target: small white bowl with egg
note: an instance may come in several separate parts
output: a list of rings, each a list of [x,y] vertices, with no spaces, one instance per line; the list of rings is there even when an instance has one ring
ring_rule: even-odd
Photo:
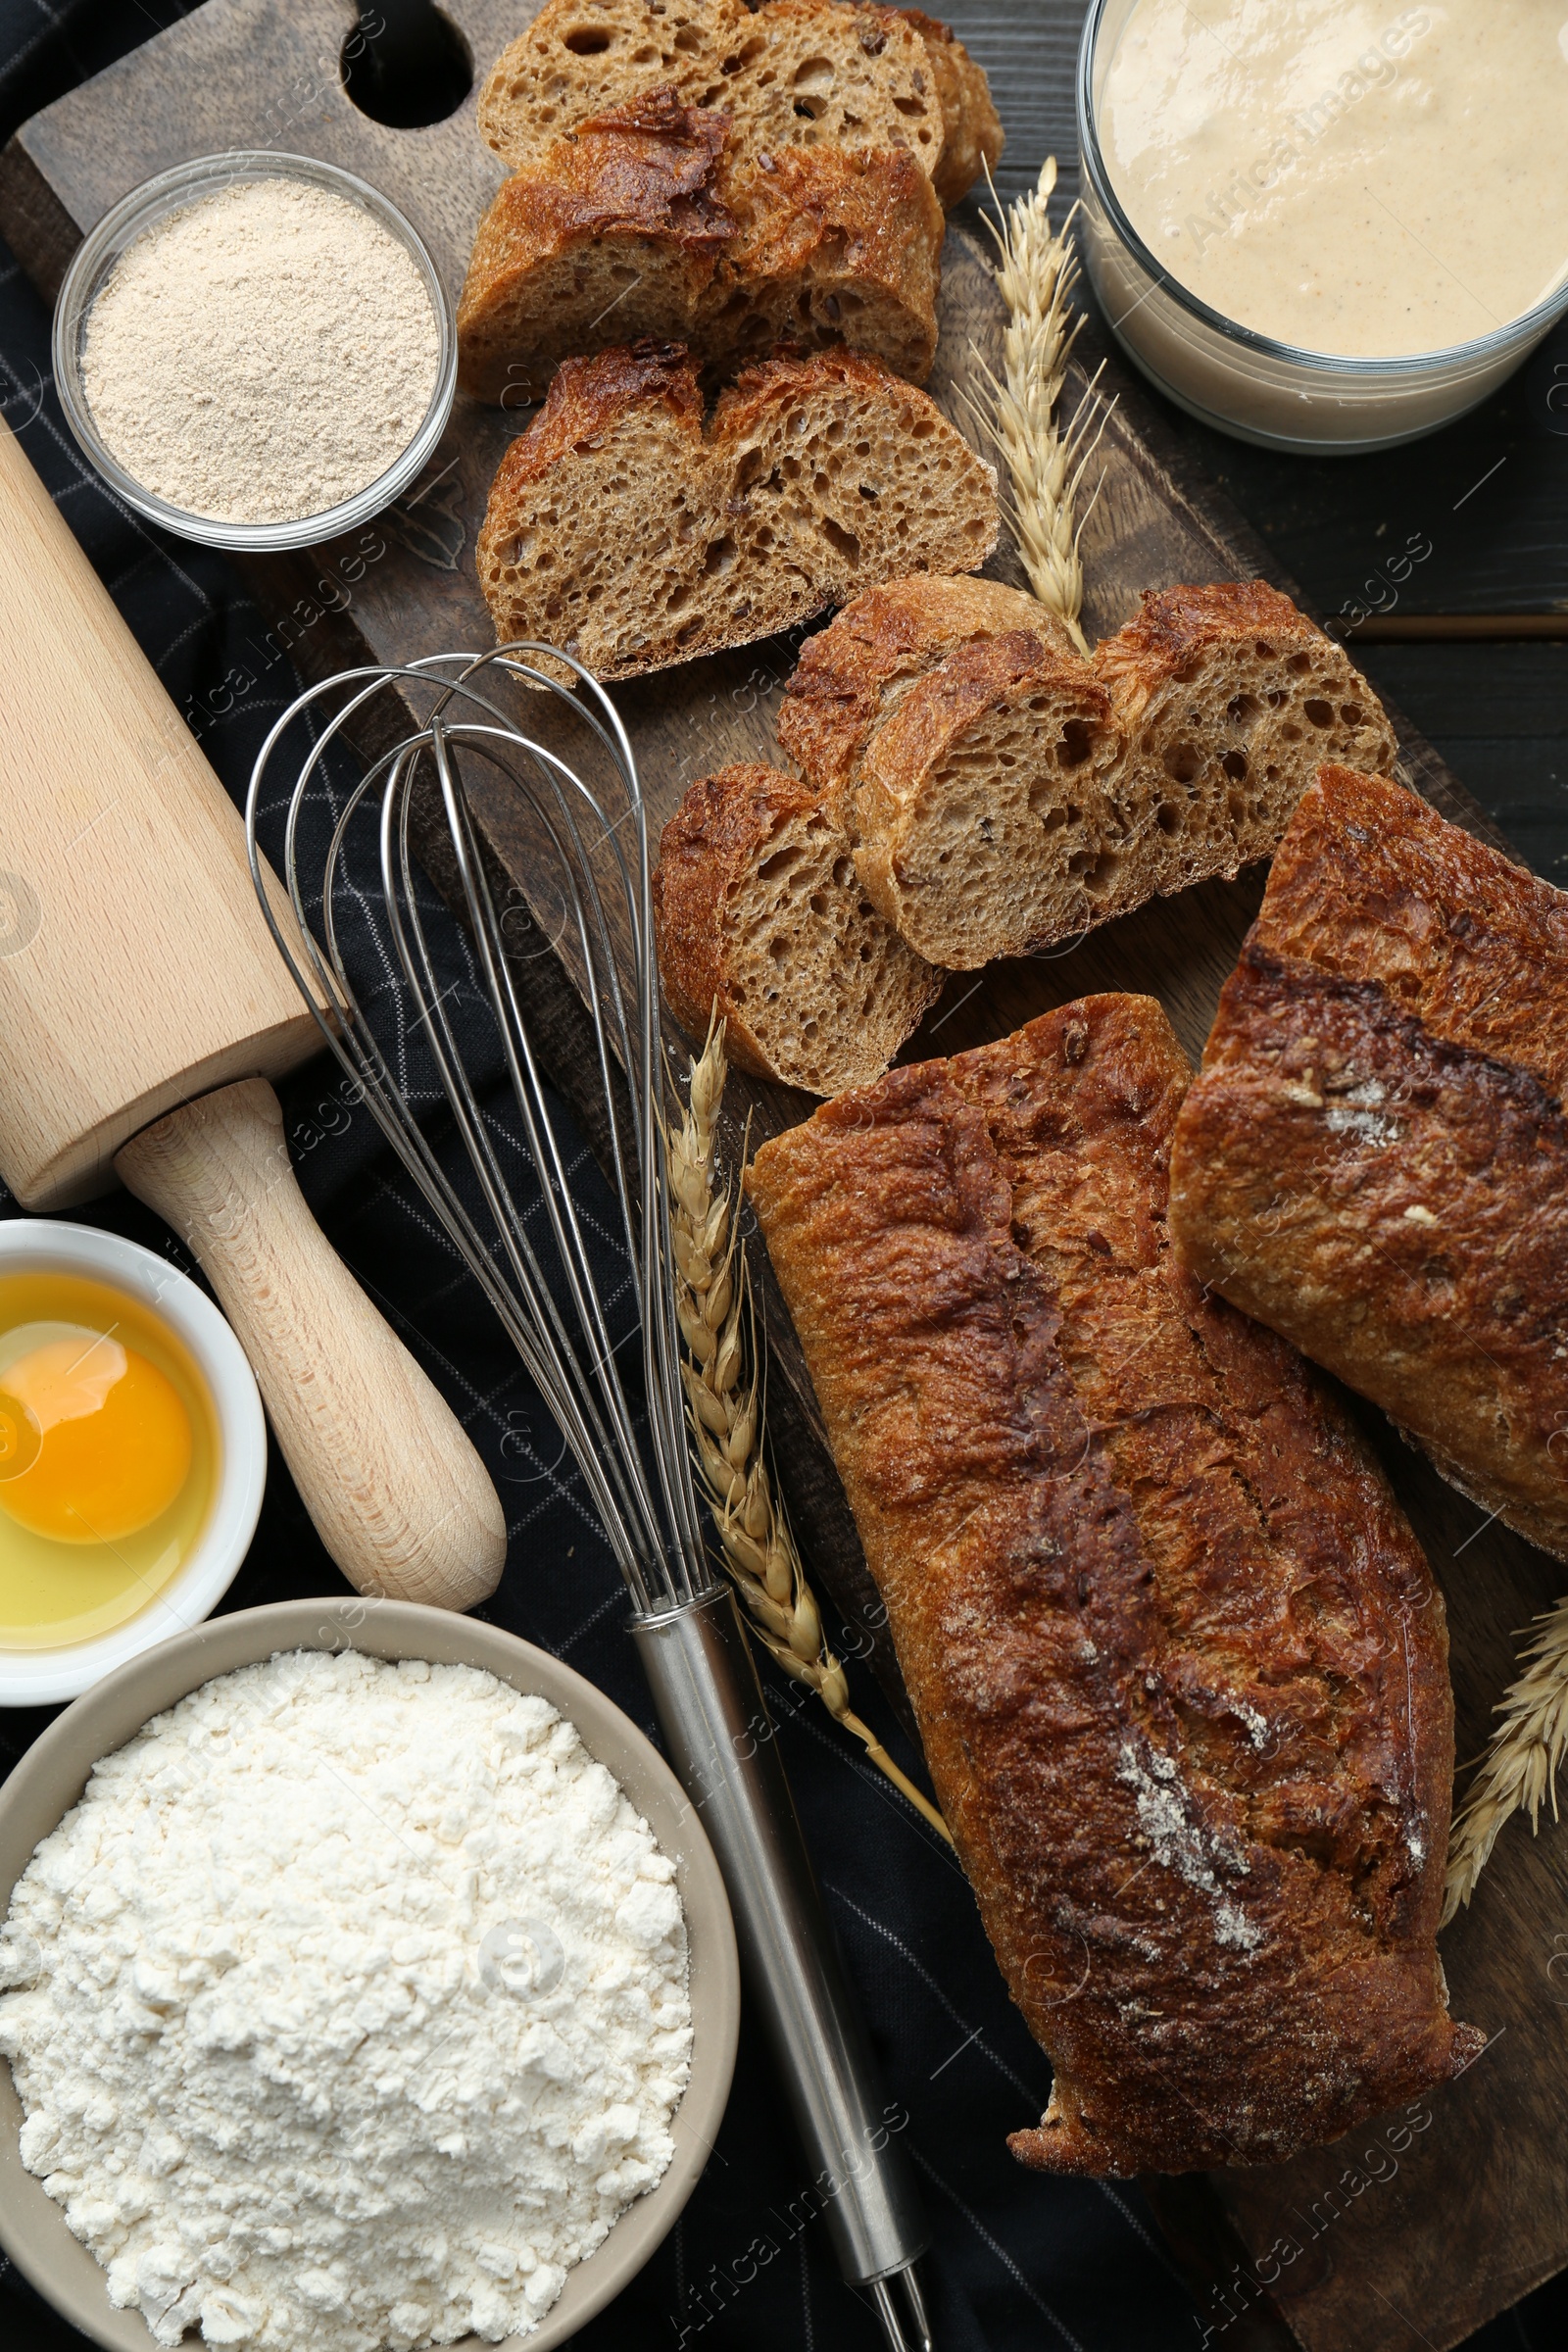
[[[254,1375],[228,1323],[195,1283],[154,1252],[119,1235],[73,1222],[19,1216],[0,1221],[0,1706],[35,1706],[74,1698],[116,1668],[208,1616],[231,1584],[255,1534],[268,1472],[266,1425]]]

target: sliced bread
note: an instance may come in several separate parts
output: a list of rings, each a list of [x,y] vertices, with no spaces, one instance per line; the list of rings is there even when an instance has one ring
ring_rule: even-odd
[[[478,127],[487,144],[514,170],[535,169],[550,143],[586,120],[665,83],[688,105],[726,112],[734,125],[737,156],[747,162],[803,146],[909,150],[927,173],[962,195],[986,159],[1001,154],[1001,135],[983,74],[942,25],[914,11],[839,5],[837,0],[776,0],[754,10],[743,0],[549,0],[530,25],[498,59],[479,93]]]
[[[1322,760],[1385,773],[1398,757],[1395,736],[1375,694],[1346,654],[1281,593],[1256,580],[1146,591],[1139,613],[1094,655],[1096,671],[1110,690],[1116,722],[1125,740],[1123,773],[1151,803],[1162,847],[1151,842],[1153,889],[1165,893],[1272,854]]]
[[[740,1068],[826,1097],[879,1077],[939,994],[944,977],[904,945],[856,886],[848,838],[812,788],[774,769],[743,763],[703,779],[689,789],[663,834],[653,886],[660,973],[671,1011],[690,1037],[701,1039],[713,1012],[726,1022],[726,1051]]]
[[[666,85],[585,122],[501,188],[479,224],[459,308],[460,384],[472,397],[514,406],[540,399],[561,363],[649,336],[685,342],[709,368],[726,373],[787,341],[799,350],[831,347],[849,340],[912,381],[928,374],[936,347],[943,214],[930,182],[906,149],[858,154],[831,147],[789,150],[763,160],[739,190],[725,170],[730,119],[687,105]]]
[[[942,583],[895,584],[849,607],[808,649],[787,690],[779,739],[849,824],[859,881],[879,909],[927,959],[956,970],[1051,946],[1146,902],[1270,854],[1324,756],[1388,766],[1395,740],[1375,696],[1342,651],[1275,590],[1253,581],[1149,593],[1139,616],[1083,664],[1043,620],[1003,632],[970,621],[973,582],[951,600],[955,630],[944,630]]]
[[[711,290],[720,255],[736,234],[736,221],[716,194],[717,165],[727,143],[726,118],[683,105],[671,89],[656,89],[579,124],[572,138],[560,140],[549,169],[516,174],[503,185],[479,224],[458,314],[461,387],[472,397],[518,409],[542,398],[560,358],[600,341],[626,341],[625,303],[634,300],[637,331],[672,340],[684,337]]]
[[[975,577],[944,578],[916,575],[866,592],[845,608],[832,626],[808,639],[787,687],[776,727],[781,748],[819,787],[838,797],[847,817],[849,793],[867,739],[911,684],[945,660],[957,646],[1023,630],[1064,654],[1073,651],[1066,630],[1034,597],[993,581]]]
[[[679,346],[640,346],[563,366],[538,417],[510,447],[497,473],[477,547],[478,573],[501,642],[521,638],[561,645],[606,680],[637,675],[782,630],[910,565],[950,572],[978,567],[994,547],[1000,526],[994,473],[926,397],[865,356],[845,351],[772,361],[746,371],[705,423],[695,364]]]

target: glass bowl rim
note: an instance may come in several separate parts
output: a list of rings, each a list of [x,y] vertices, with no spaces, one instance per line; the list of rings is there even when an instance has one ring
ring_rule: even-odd
[[[379,189],[342,167],[316,158],[271,150],[233,148],[196,157],[152,175],[118,200],[87,232],[72,259],[55,303],[51,340],[55,383],[67,423],[90,463],[115,494],[142,516],[195,543],[237,552],[282,552],[326,543],[381,513],[423,468],[445,429],[455,398],[458,353],[452,306],[426,244],[404,213]],[[162,499],[126,470],[108,449],[97,429],[80,381],[80,331],[110,269],[154,220],[178,208],[170,200],[211,191],[229,183],[268,177],[322,186],[358,204],[399,239],[420,272],[437,325],[439,347],[435,386],[420,424],[394,462],[352,497],[314,515],[269,522],[243,523],[198,514]]]
[[[1568,262],[1562,283],[1528,311],[1478,338],[1430,351],[1386,357],[1359,357],[1322,352],[1282,342],[1228,317],[1186,288],[1159,264],[1129,220],[1113,188],[1099,138],[1093,84],[1094,62],[1099,36],[1110,0],[1090,0],[1081,33],[1075,81],[1077,125],[1083,173],[1121,243],[1146,274],[1184,311],[1224,339],[1265,358],[1346,379],[1376,382],[1432,376],[1480,368],[1544,332],[1568,311]]]

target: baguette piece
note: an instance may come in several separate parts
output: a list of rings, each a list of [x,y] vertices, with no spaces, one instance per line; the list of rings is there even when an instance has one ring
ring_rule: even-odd
[[[691,107],[723,109],[735,122],[738,154],[747,161],[810,144],[856,149],[907,148],[950,204],[966,192],[986,160],[999,160],[1003,137],[983,73],[946,27],[917,11],[837,5],[835,0],[775,0],[759,10],[731,0],[549,0],[526,30],[502,53],[482,86],[476,110],[480,134],[513,171],[534,169],[551,142],[589,118],[667,83]]]
[[[1138,906],[1269,854],[1324,753],[1392,760],[1395,739],[1373,692],[1338,648],[1283,596],[1259,581],[1149,592],[1139,616],[1082,665],[1033,608],[1045,668],[1031,668],[955,600],[952,631],[939,618],[944,590],[933,584],[902,631],[909,650],[885,664],[878,648],[897,633],[898,582],[871,611],[851,606],[808,648],[787,689],[779,739],[816,783],[839,794],[855,838],[858,869],[876,906],[926,958],[956,970],[1052,946]]]
[[[767,159],[742,183],[726,171],[730,118],[684,105],[672,88],[662,86],[583,122],[531,169],[504,183],[480,221],[458,310],[461,387],[472,397],[515,406],[542,396],[560,363],[649,336],[687,342],[714,371],[728,372],[785,340],[802,351],[837,346],[847,337],[912,381],[928,374],[936,347],[943,216],[929,181],[906,150],[856,154],[832,148],[795,149]]]
[[[1172,1258],[1164,1235],[1167,1151],[1190,1070],[1157,1004],[1107,995],[1075,1003],[978,1053],[897,1070],[760,1149],[748,1183],[891,1626],[935,1786],[1011,1993],[1056,2069],[1047,2116],[1008,2143],[1022,2162],[1053,2173],[1118,2175],[1281,2160],[1459,2072],[1483,2040],[1448,2018],[1436,1947],[1454,1750],[1443,1603],[1420,1548],[1349,1420],[1295,1350],[1205,1295]]]
[[[939,995],[944,976],[921,961],[877,915],[855,879],[848,838],[811,788],[776,770],[742,763],[692,785],[663,832],[653,887],[659,966],[669,1008],[692,1039],[702,1039],[713,1014],[726,1022],[726,1052],[739,1068],[825,1097],[879,1077]]]
[[[510,446],[495,479],[477,546],[478,574],[502,643],[521,637],[564,646],[603,679],[637,675],[789,627],[914,560],[934,571],[977,568],[994,547],[1000,526],[994,474],[927,398],[864,356],[844,351],[769,362],[745,372],[706,424],[695,367],[679,346],[644,346],[564,366],[532,426]]]
[[[1281,1332],[1394,1416],[1460,1492],[1560,1559],[1568,1550],[1568,897],[1451,824],[1398,784],[1326,764],[1297,809],[1177,1129],[1172,1230],[1196,1276]]]
[[[1125,787],[1152,802],[1156,838],[1149,844],[1152,888],[1164,894],[1215,874],[1231,875],[1276,849],[1298,800],[1324,760],[1384,771],[1396,760],[1396,742],[1377,697],[1345,652],[1278,591],[1256,579],[1145,592],[1138,615],[1096,649],[1095,671],[1111,692],[1115,719],[1125,738]]]

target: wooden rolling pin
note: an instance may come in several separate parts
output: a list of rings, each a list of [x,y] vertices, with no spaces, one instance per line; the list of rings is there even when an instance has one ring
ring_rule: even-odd
[[[336,1257],[312,1218],[289,1165],[279,1106],[268,1081],[318,1052],[321,1036],[276,953],[255,899],[240,818],[8,427],[0,429],[0,1173],[26,1208],[63,1208],[123,1181],[193,1249],[249,1355],[276,1436],[310,1514],[332,1556],[357,1590],[466,1609],[493,1592],[503,1566],[506,1528],[494,1488],[455,1415]]]

